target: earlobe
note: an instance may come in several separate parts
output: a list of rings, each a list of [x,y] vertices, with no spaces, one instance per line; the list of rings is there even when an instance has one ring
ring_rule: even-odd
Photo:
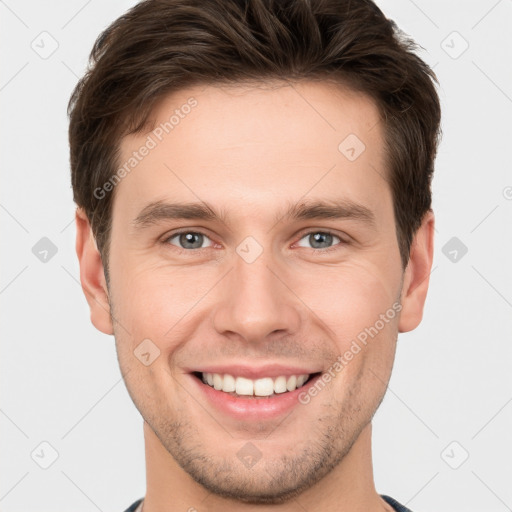
[[[422,319],[424,306],[428,289],[431,270],[433,260],[434,226],[435,221],[433,212],[430,209],[425,215],[421,225],[414,237],[411,246],[410,257],[408,265],[405,272],[401,298],[402,308],[398,328],[400,332],[407,332],[415,329],[420,323]]]
[[[83,209],[77,208],[75,217],[77,233],[76,236],[76,250],[79,261],[80,269],[80,277],[81,285],[90,309],[91,317],[91,321],[98,330],[106,334],[113,334],[113,329],[110,312],[110,305],[108,299],[108,293],[105,278],[103,264],[91,229],[89,221]]]

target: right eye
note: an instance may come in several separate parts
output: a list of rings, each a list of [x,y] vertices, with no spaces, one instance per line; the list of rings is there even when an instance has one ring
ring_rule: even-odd
[[[194,250],[206,248],[212,246],[213,244],[207,235],[202,233],[188,230],[189,231],[182,231],[172,234],[163,241],[164,244],[168,244],[175,245],[182,250]],[[203,247],[204,240],[210,240],[210,245]],[[176,239],[177,243],[172,242]]]

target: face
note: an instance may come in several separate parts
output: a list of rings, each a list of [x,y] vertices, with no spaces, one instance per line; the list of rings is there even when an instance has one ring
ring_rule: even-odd
[[[381,403],[391,371],[403,309],[403,288],[412,282],[401,266],[393,212],[393,202],[383,155],[383,131],[376,105],[365,96],[324,83],[305,82],[273,87],[194,87],[167,96],[154,113],[155,131],[123,138],[119,165],[137,158],[115,190],[109,264],[110,277],[109,300],[119,362],[131,398],[163,447],[190,476],[211,492],[244,501],[276,503],[312,486],[342,461]],[[100,326],[102,311],[93,312],[93,322]]]

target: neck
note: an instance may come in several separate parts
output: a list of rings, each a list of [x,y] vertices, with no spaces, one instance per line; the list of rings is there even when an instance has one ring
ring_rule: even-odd
[[[371,422],[364,428],[348,453],[336,467],[315,485],[304,491],[296,498],[288,502],[276,505],[261,505],[249,504],[217,496],[209,492],[194,480],[180,467],[164,447],[149,425],[144,421],[144,431],[146,462],[146,479],[147,487],[142,512],[173,512],[177,511],[202,512],[292,512],[298,509],[311,510],[321,510],[325,512],[381,512],[394,510],[377,494],[374,486],[371,447]]]

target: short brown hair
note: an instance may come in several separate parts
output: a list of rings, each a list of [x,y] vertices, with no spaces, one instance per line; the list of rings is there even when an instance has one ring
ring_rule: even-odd
[[[393,199],[397,236],[403,268],[407,267],[412,240],[425,214],[431,207],[431,182],[440,134],[441,109],[434,82],[438,83],[435,73],[414,51],[419,47],[409,38],[370,0],[145,0],[133,7],[100,34],[91,52],[89,69],[73,91],[68,108],[71,175],[74,200],[86,212],[104,264],[108,284],[108,261],[112,206],[115,189],[99,200],[93,192],[105,184],[118,168],[119,143],[124,135],[142,131],[157,101],[173,91],[197,84],[236,83],[248,81],[323,79],[333,81],[363,93],[375,100],[384,124],[386,162]]]

